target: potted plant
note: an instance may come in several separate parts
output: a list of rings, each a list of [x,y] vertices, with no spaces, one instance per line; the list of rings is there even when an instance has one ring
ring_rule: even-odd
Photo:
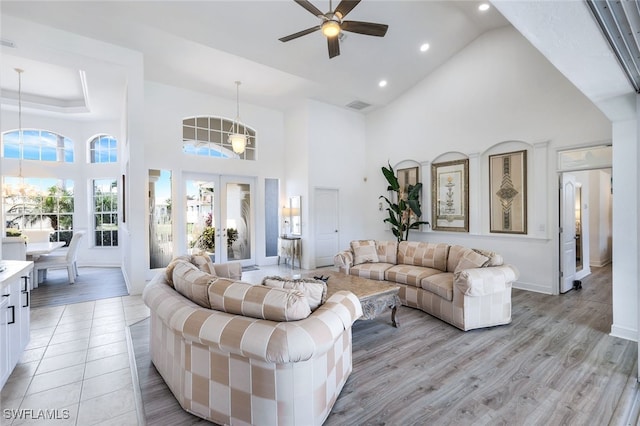
[[[413,229],[417,229],[422,225],[429,225],[429,222],[419,220],[422,214],[421,211],[420,196],[422,188],[422,184],[418,182],[414,185],[409,184],[406,189],[400,187],[397,177],[393,168],[388,163],[388,168],[383,166],[382,172],[388,183],[387,190],[395,193],[392,197],[393,201],[383,195],[379,197],[385,200],[388,206],[386,209],[389,215],[384,221],[390,224],[393,233],[399,242],[408,239],[409,230]]]

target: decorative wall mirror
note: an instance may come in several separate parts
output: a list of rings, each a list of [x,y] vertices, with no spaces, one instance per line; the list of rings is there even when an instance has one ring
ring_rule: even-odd
[[[291,231],[291,235],[300,236],[301,234],[301,196],[293,196],[289,198],[290,210],[290,217]]]

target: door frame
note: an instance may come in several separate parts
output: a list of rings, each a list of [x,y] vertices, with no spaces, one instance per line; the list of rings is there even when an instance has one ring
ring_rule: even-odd
[[[575,229],[575,209],[576,179],[574,175],[570,172],[564,172],[559,174],[559,265],[560,269],[559,274],[559,294],[566,293],[572,289],[572,284],[567,287],[567,280],[574,281],[576,276],[576,264]],[[564,245],[568,242],[574,245],[570,257],[573,263],[573,267],[569,275],[565,276],[568,272],[566,266],[569,259],[566,259],[568,253]],[[570,206],[565,206],[566,198],[566,189],[567,183],[572,183],[573,191],[572,201]],[[572,214],[573,220],[569,223],[565,223],[566,216],[568,212]],[[570,239],[571,241],[564,241],[567,235],[569,236],[574,235]],[[571,177],[570,182],[566,178]]]
[[[335,232],[337,240],[337,247],[336,254],[340,247],[340,189],[335,187],[313,187],[313,228],[312,232],[313,238],[313,248],[309,258],[309,262],[312,262],[312,267],[317,268],[317,257],[318,231],[317,220],[320,216],[318,211],[317,196],[319,191],[333,191],[336,195],[336,228]]]

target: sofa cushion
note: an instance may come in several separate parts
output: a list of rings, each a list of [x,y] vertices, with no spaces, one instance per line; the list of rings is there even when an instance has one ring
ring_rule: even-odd
[[[385,280],[385,271],[396,265],[394,264],[377,262],[379,263],[368,263],[357,265],[349,269],[349,274],[360,277],[375,280]]]
[[[425,290],[435,294],[449,301],[453,301],[453,291],[454,273],[448,272],[436,274],[426,277],[421,280],[420,286]]]
[[[200,270],[194,265],[186,261],[178,261],[172,266],[173,284],[174,288],[181,294],[192,301],[205,308],[211,308],[209,301],[208,288],[211,282],[215,277]]]
[[[378,258],[378,262],[393,264],[397,264],[398,241],[376,241],[375,244]]]
[[[240,280],[242,277],[242,265],[238,262],[225,262],[227,263],[216,264],[212,264],[215,274],[213,274],[222,277],[229,278],[233,280]]]
[[[422,279],[429,276],[443,272],[437,269],[410,265],[395,265],[385,271],[385,278],[387,281],[419,287]]]
[[[489,250],[479,249],[472,249],[476,252],[489,258],[488,263],[484,266],[491,267],[497,266],[501,266],[504,264],[504,260],[502,256],[499,254],[495,252]]]
[[[327,283],[321,280],[308,278],[296,279],[287,279],[277,276],[271,276],[263,278],[262,285],[270,287],[298,290],[304,294],[311,310],[313,311],[326,301],[327,293]]]
[[[300,291],[269,287],[251,284],[224,278],[214,278],[208,290],[210,303],[212,308],[224,312],[275,321],[291,321],[303,319],[309,316],[311,312],[306,296]]]
[[[374,262],[378,262],[378,258],[376,248],[376,244],[374,240],[357,240],[350,243],[351,248],[354,254],[354,265],[365,263]]]
[[[398,264],[413,265],[437,269],[441,271],[446,271],[447,263],[447,257],[449,249],[449,245],[445,243],[431,243],[408,241],[401,241],[398,247]]]

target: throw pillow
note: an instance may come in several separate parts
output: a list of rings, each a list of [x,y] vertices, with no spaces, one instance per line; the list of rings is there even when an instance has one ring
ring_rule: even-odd
[[[479,249],[472,249],[476,252],[488,257],[489,259],[488,263],[484,266],[500,266],[504,264],[504,262],[503,257],[499,254],[495,252],[489,250]]]
[[[215,276],[217,275],[215,270],[214,265],[209,256],[205,253],[198,253],[200,254],[195,254],[191,256],[191,263],[195,265],[198,269],[204,272]]]
[[[209,300],[208,288],[215,277],[200,270],[194,265],[189,262],[178,262],[173,269],[173,278],[174,288],[185,297],[205,308],[211,308]]]
[[[360,240],[356,241],[352,241],[350,244],[352,250],[354,254],[354,265],[365,263],[376,263],[379,261],[376,248],[375,241],[373,240]]]
[[[327,293],[327,285],[325,281],[314,279],[297,279],[291,280],[276,276],[271,276],[263,278],[262,285],[269,287],[288,289],[294,289],[303,293],[307,299],[311,311],[313,311],[326,301]]]
[[[458,272],[465,269],[477,268],[484,267],[490,259],[488,257],[476,252],[472,250],[468,250],[460,259],[456,267],[454,272]]]
[[[174,287],[173,278],[173,271],[176,265],[181,262],[190,262],[190,256],[186,255],[182,255],[184,256],[180,256],[173,258],[166,268],[165,271],[165,277],[167,282],[170,286]]]

